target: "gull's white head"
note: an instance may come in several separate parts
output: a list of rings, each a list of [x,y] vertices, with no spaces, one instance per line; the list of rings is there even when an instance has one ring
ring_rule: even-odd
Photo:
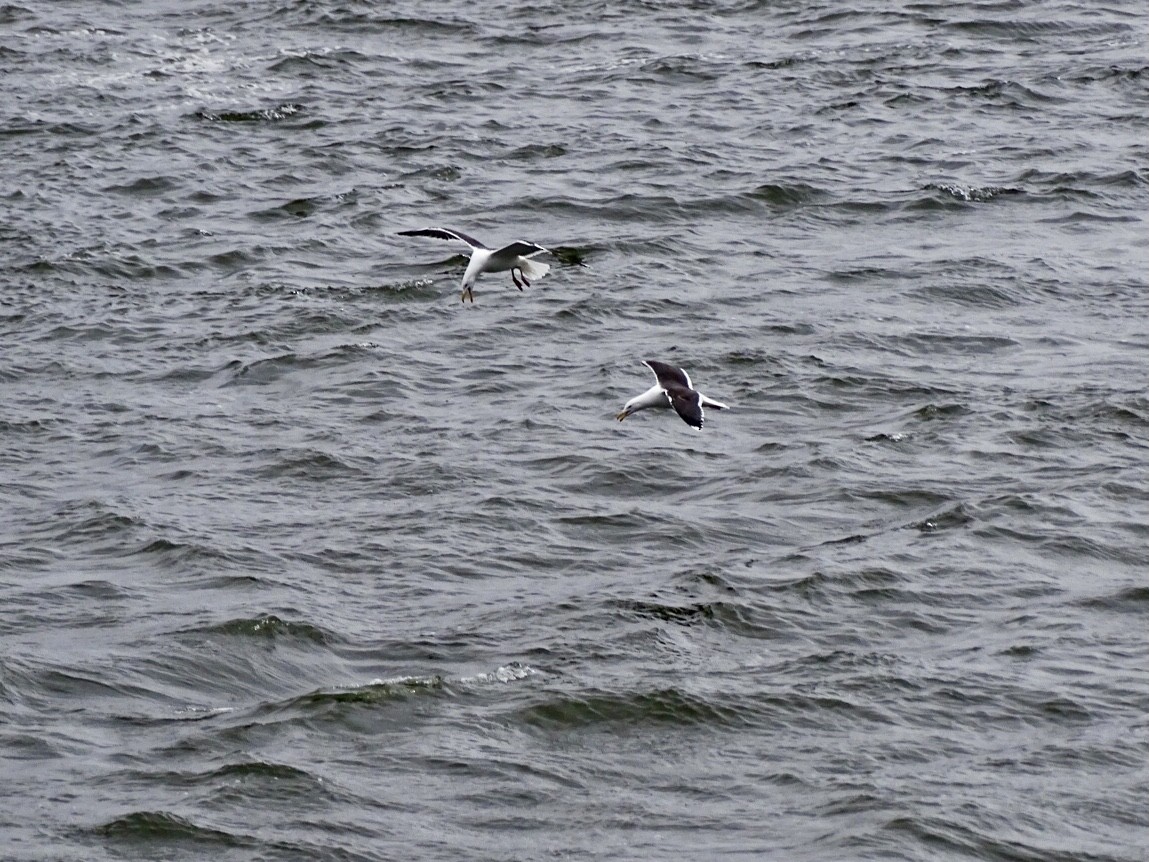
[[[621,412],[616,415],[616,420],[622,421],[629,416],[641,410],[659,407],[670,407],[670,401],[664,390],[660,386],[656,385],[647,391],[627,401]]]
[[[616,419],[621,422],[631,415],[636,410],[635,406],[642,396],[638,396],[629,400],[624,406],[622,410],[616,415]]]

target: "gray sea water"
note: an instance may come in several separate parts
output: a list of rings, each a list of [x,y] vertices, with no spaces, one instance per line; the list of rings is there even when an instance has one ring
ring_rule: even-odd
[[[592,2],[19,2],[0,6],[0,858],[8,860],[1147,860],[1149,840],[1149,9],[1139,0]],[[458,301],[464,259],[453,246],[396,232],[441,223],[494,245],[525,238],[555,250],[550,274],[520,294],[507,274],[482,276],[472,305]],[[651,385],[644,358],[684,365],[703,392],[730,405],[697,434],[666,410],[613,421],[624,401]]]

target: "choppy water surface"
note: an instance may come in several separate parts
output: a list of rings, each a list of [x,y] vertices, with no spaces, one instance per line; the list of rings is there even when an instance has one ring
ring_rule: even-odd
[[[1143,860],[1149,843],[1149,333],[1149,60],[1142,2],[398,4],[192,1],[136,4],[18,2],[0,7],[0,439],[0,831],[6,860],[850,859]],[[448,245],[394,234],[440,222],[494,244],[523,237],[560,250],[549,276],[520,294],[505,275],[483,277],[473,306],[458,302],[462,258]],[[682,363],[705,392],[734,406],[696,434],[669,412],[612,421],[624,401],[649,386],[644,357]]]

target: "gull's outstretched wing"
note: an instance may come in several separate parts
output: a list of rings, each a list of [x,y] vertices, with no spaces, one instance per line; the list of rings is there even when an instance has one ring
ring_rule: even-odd
[[[486,249],[487,247],[475,239],[461,232],[441,227],[430,227],[416,230],[400,231],[397,235],[410,236],[422,236],[446,240],[460,241],[475,249]]]
[[[654,373],[659,384],[665,389],[672,385],[677,385],[689,389],[693,389],[689,375],[682,369],[663,362],[652,360],[646,360],[642,362]]]
[[[530,242],[518,241],[507,245],[493,252],[490,258],[491,265],[510,267],[517,258],[530,258],[543,253],[550,253],[543,247]]]
[[[673,384],[665,390],[670,399],[672,405],[676,411],[685,422],[697,430],[702,430],[704,420],[700,394],[693,390],[684,388]]]
[[[495,251],[495,256],[508,255],[530,257],[543,253],[549,253],[548,249],[533,243],[522,241],[517,241]]]

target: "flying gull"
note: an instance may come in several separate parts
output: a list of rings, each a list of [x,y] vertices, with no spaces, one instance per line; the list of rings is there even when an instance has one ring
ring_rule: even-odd
[[[647,360],[643,362],[656,376],[656,384],[644,393],[629,400],[616,418],[621,421],[634,413],[647,408],[674,408],[682,419],[696,430],[701,431],[704,421],[703,406],[722,410],[729,409],[727,405],[713,400],[693,388],[690,378],[685,370],[660,361]]]
[[[469,298],[473,304],[473,285],[482,272],[499,272],[510,271],[515,285],[520,290],[531,285],[530,279],[542,278],[549,270],[550,266],[530,259],[549,250],[531,242],[517,241],[498,249],[492,250],[473,238],[459,231],[436,227],[415,230],[401,231],[398,235],[409,236],[422,236],[462,242],[471,248],[470,259],[462,279],[462,302]]]

